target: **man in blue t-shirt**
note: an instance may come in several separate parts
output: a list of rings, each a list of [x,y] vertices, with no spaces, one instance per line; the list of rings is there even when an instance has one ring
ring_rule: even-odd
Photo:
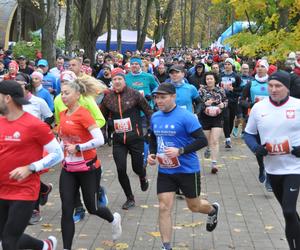
[[[213,231],[217,225],[219,206],[218,202],[211,204],[207,201],[199,198],[200,192],[200,164],[196,151],[207,146],[207,140],[198,119],[189,111],[176,105],[176,90],[175,86],[169,83],[162,83],[153,94],[157,106],[159,111],[153,114],[151,121],[150,152],[148,159],[149,165],[155,165],[157,160],[159,164],[157,183],[157,191],[159,203],[159,224],[163,247],[162,249],[171,250],[170,241],[171,243],[172,224],[171,215],[175,193],[178,188],[182,190],[189,208],[192,212],[208,214],[206,227],[207,231]]]

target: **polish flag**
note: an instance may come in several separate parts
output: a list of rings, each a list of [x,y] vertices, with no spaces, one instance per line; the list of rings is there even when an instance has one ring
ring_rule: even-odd
[[[163,54],[162,53],[164,49],[164,45],[165,41],[163,37],[162,40],[159,42],[158,42],[156,46],[158,50],[156,54],[157,55]]]
[[[149,54],[155,54],[157,49],[156,46],[155,41],[154,43],[154,40],[152,44],[149,52],[151,53]]]

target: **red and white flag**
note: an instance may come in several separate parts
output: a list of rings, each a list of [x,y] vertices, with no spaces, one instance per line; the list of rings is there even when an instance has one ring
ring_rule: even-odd
[[[162,40],[156,44],[156,46],[158,50],[156,54],[158,55],[162,54],[162,53],[164,49],[164,45],[165,41],[163,37]]]

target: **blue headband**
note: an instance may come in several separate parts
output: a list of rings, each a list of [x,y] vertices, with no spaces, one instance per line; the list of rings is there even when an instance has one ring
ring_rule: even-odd
[[[142,60],[139,58],[134,58],[136,57],[130,59],[130,63],[132,63],[137,62],[141,67],[142,65]]]

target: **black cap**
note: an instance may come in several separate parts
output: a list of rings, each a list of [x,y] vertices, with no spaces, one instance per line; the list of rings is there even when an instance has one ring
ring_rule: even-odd
[[[175,65],[171,66],[171,68],[169,69],[169,73],[171,73],[173,71],[181,72],[185,72],[185,68],[183,66],[179,65]]]
[[[26,57],[23,55],[21,55],[17,57],[17,60],[26,60]]]
[[[23,90],[20,84],[17,82],[13,80],[5,80],[1,82],[0,83],[0,93],[6,95],[10,95],[16,104],[23,105],[30,104],[30,102],[25,99]]]
[[[16,81],[26,82],[25,83],[27,84],[25,85],[30,84],[30,77],[29,75],[22,72],[18,72],[20,73],[17,73],[15,80]]]
[[[166,83],[164,82],[159,85],[157,89],[152,92],[153,95],[158,94],[176,94],[176,90],[174,86],[170,83]]]
[[[285,71],[281,70],[280,70],[270,75],[268,80],[270,81],[271,80],[276,80],[280,82],[284,85],[289,89],[290,89],[290,84],[291,78],[289,73]]]

